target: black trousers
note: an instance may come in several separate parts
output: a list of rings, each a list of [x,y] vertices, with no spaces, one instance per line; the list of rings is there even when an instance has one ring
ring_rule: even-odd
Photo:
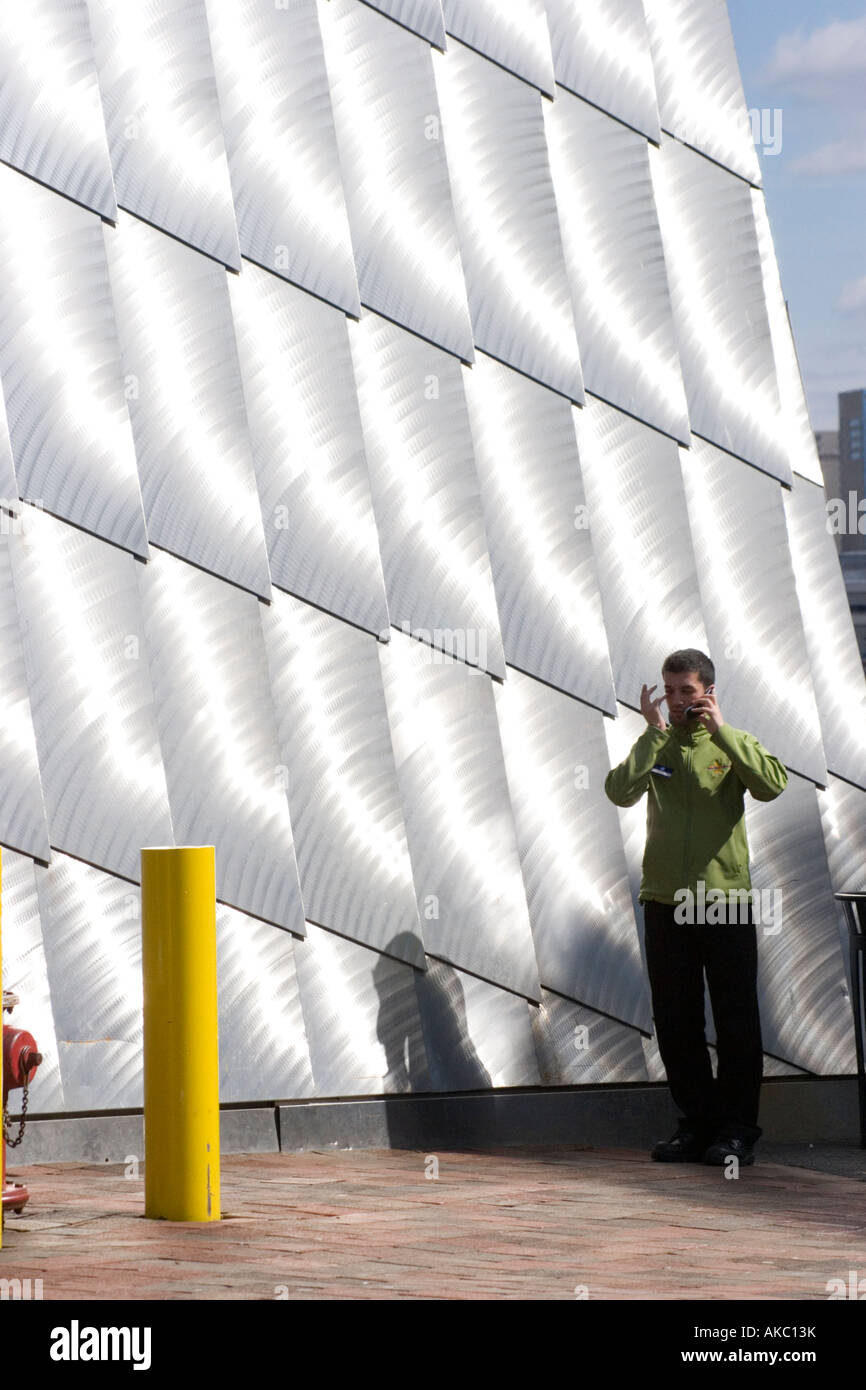
[[[648,901],[644,905],[646,957],[658,1045],[674,1101],[688,1124],[712,1133],[753,1142],[763,1133],[757,1124],[763,1057],[757,990],[757,937],[754,922],[723,924],[679,924],[674,919],[675,907]],[[717,1032],[717,1078],[713,1077],[705,1030],[705,975]]]

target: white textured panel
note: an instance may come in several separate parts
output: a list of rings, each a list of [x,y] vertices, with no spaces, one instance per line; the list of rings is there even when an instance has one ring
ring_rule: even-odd
[[[20,496],[34,501],[77,525],[141,555],[147,555],[145,528],[101,226],[97,217],[0,163],[0,372]]]
[[[498,0],[441,0],[448,33],[551,96],[554,90],[554,77],[550,38],[546,21],[545,0],[509,0],[505,6]]]
[[[113,218],[117,211],[91,41],[86,0],[29,0],[25,3],[0,6],[0,158],[105,217]]]
[[[286,0],[279,4],[250,0],[208,0],[208,17],[242,255],[355,315],[360,309],[316,0]]]
[[[481,357],[466,378],[467,397],[507,662],[598,707],[613,711],[614,695],[595,564],[581,480],[571,407],[565,399],[488,358]]]
[[[658,142],[660,134],[654,75],[642,0],[545,0],[557,82]]]
[[[429,44],[357,0],[329,0],[320,8],[336,129],[362,303],[467,361],[473,360],[472,336],[448,178]]]
[[[139,471],[150,539],[156,544],[261,595],[270,595],[270,580],[225,273],[221,266],[137,219],[122,214],[117,230],[105,232]]]
[[[725,0],[643,0],[654,62],[661,122],[664,129],[757,185],[762,181],[752,134]]]
[[[262,616],[281,756],[285,761],[293,831],[306,916],[317,923],[423,968],[424,956],[375,639],[290,596],[278,595]]]
[[[505,663],[465,395],[463,369],[454,359],[377,316],[368,313],[350,335],[392,626],[503,678]]]
[[[668,282],[645,138],[564,91],[552,105],[545,103],[545,121],[586,389],[685,443],[690,442],[689,419],[676,342]]]
[[[583,383],[553,186],[550,174],[540,94],[461,44],[452,43],[445,58],[436,54],[434,62],[475,346],[580,403],[583,399]]]
[[[692,431],[789,484],[792,480],[783,430],[780,425],[780,402],[751,191],[743,181],[673,139],[665,138],[661,150],[649,152],[673,305],[675,325]]]
[[[389,620],[346,322],[341,312],[246,262],[241,276],[230,278],[230,293],[252,450],[272,579],[274,584],[377,634]],[[254,504],[253,488],[247,488],[248,500]]]
[[[173,843],[165,779],[156,729],[152,686],[137,583],[137,562],[124,551],[29,507],[25,530],[11,538],[12,572],[21,625],[25,663],[51,846],[133,880],[139,878],[141,845]]]
[[[603,714],[517,671],[510,671],[505,685],[494,687],[510,794],[540,978],[546,987],[648,1032],[651,1018],[615,807],[602,794],[608,767]]]
[[[641,685],[658,683],[661,662],[669,652],[686,647],[707,648],[698,581],[698,563],[693,549],[677,445],[672,440],[590,396],[584,409],[573,411],[579,446],[581,471],[586,494],[589,530],[596,558],[606,631],[618,700],[639,708]]]
[[[791,558],[817,702],[828,769],[839,776],[866,789],[866,681],[837,552],[830,532],[832,512],[829,516],[823,488],[796,477],[794,489],[784,495]]]
[[[761,259],[765,296],[770,325],[780,399],[780,427],[792,471],[822,486],[823,475],[810,419],[786,302],[783,294],[772,234],[763,192],[752,190],[752,201]]]
[[[690,451],[680,450],[695,554],[699,557],[698,579],[709,642],[708,653],[715,663],[720,707],[730,725],[753,733],[783,764],[824,785],[827,777],[819,720],[790,555],[782,494],[778,483],[696,438]]]
[[[240,256],[204,0],[87,0],[118,202],[121,206],[231,267],[239,267]]]
[[[537,1000],[538,977],[491,683],[488,675],[395,631],[389,645],[379,647],[390,727],[426,950],[501,987]]]
[[[273,705],[257,600],[252,595],[159,551],[152,562],[139,573],[144,630],[150,655],[155,708],[177,843],[215,845],[216,896],[226,903],[303,935],[304,924],[286,792],[287,772],[279,754]]]

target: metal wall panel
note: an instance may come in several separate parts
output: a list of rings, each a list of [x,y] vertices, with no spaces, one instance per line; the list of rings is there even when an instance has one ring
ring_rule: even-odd
[[[423,968],[424,953],[375,640],[332,617],[288,596],[278,595],[262,615],[281,758],[286,768],[289,803],[306,918]]]
[[[866,792],[838,778],[830,776],[827,787],[818,790],[818,801],[822,822],[830,875],[834,893],[855,893],[866,892]]]
[[[643,0],[654,64],[662,128],[753,183],[761,184],[760,168],[754,144],[725,0]]]
[[[3,1023],[29,1031],[35,1038],[43,1060],[33,1084],[28,1107],[30,1113],[61,1111],[64,1105],[53,1005],[48,976],[37,892],[36,875],[39,871],[30,859],[3,846],[2,857],[3,987],[19,995],[20,1003],[12,1014],[3,1014]],[[20,1112],[22,1097],[17,1091],[11,1097],[9,1109],[13,1113]]]
[[[177,844],[215,845],[217,898],[301,935],[305,931],[286,792],[287,775],[278,750],[275,719],[257,601],[250,595],[166,554],[161,553],[139,573],[144,634],[150,656],[156,715]]]
[[[617,698],[639,709],[641,685],[659,683],[661,663],[670,652],[686,647],[708,648],[678,449],[673,441],[590,396],[584,409],[574,412],[581,466]]]
[[[433,56],[475,345],[581,404],[583,400],[583,383],[539,94],[461,44],[452,43],[446,57]]]
[[[415,985],[415,970],[410,966],[310,924],[307,940],[295,944],[294,952],[306,1033],[309,1045],[317,1097],[428,1091],[431,1087]]]
[[[657,143],[661,138],[652,59],[648,44],[645,16],[641,0],[545,0],[557,83],[633,127]]]
[[[802,1076],[809,1074],[805,1069],[793,1066],[765,1053],[763,1064],[763,1074],[765,1078],[769,1077],[797,1075]]]
[[[816,697],[828,770],[866,789],[866,684],[838,556],[828,528],[831,524],[822,488],[796,478],[794,490],[784,495],[791,558]]]
[[[218,905],[216,915],[219,1012],[220,1103],[306,1098],[313,1094],[312,1072],[302,1013],[291,936],[226,906]]]
[[[538,999],[538,978],[490,677],[396,631],[389,645],[378,647],[416,892],[427,951],[496,984],[532,999]]]
[[[439,48],[444,49],[446,45],[446,35],[440,0],[365,0],[371,6],[427,40]]]
[[[785,791],[772,803],[758,803],[747,797],[747,827],[751,857],[753,889],[761,891],[761,920],[758,925],[759,981],[764,1051],[821,1076],[855,1070],[853,1020],[840,942],[839,924],[824,846],[816,787],[793,775]]]
[[[241,276],[230,278],[230,291],[253,456],[272,580],[277,585],[377,634],[388,627],[389,619],[346,324],[342,313],[247,263]]]
[[[425,974],[416,974],[416,986],[430,1071],[430,1086],[435,1091],[479,1090],[538,1085],[541,1080],[530,1021],[531,1007],[526,1001],[438,960],[432,960]]]
[[[503,686],[494,688],[505,762],[540,979],[544,986],[645,1031],[651,1029],[651,1013],[645,982],[616,810],[602,790],[609,767],[602,714],[514,670]]]
[[[822,824],[830,877],[834,893],[866,893],[866,791],[830,775],[827,787],[818,790],[818,803]],[[836,905],[842,955],[849,987],[851,982],[850,936],[845,911],[841,903]]]
[[[36,870],[43,939],[54,1015],[65,1108],[76,1111],[139,1107],[143,1104],[142,1069],[142,995],[140,894],[135,886],[61,854],[48,869]]]
[[[784,434],[779,422],[780,403],[750,187],[740,179],[672,139],[665,138],[660,151],[649,151],[692,431],[786,482],[792,482]]]
[[[15,472],[2,383],[2,378],[0,378],[0,506],[16,515],[20,513],[20,502],[18,496],[18,486]]]
[[[28,523],[30,508],[25,506],[19,519],[10,519],[5,513],[0,516],[0,640],[4,659],[0,668],[0,842],[45,861],[50,859],[49,842],[16,600],[13,583],[10,548]]]
[[[350,333],[391,622],[401,630],[504,678],[505,663],[461,368],[454,359],[375,315],[367,314]]]
[[[641,1037],[647,1069],[648,1081],[667,1083],[666,1071],[660,1057],[656,1040],[654,1036],[650,1039]]]
[[[442,0],[443,12],[448,33],[552,97],[554,90],[553,59],[545,9],[545,0],[512,0],[504,7],[499,0]]]
[[[822,486],[823,475],[811,422],[785,298],[783,292],[764,195],[753,188],[751,197],[760,253],[766,305],[769,319],[781,407],[779,425],[792,471]]]
[[[531,1009],[533,1030],[539,1062],[542,1084],[549,1086],[602,1085],[647,1082],[649,1078],[640,1032],[543,989],[540,1009]]]
[[[360,308],[322,41],[315,0],[286,0],[278,5],[248,0],[227,4],[222,0],[206,0],[241,253],[271,271],[357,316]]]
[[[87,0],[118,204],[232,268],[239,268],[240,256],[204,0],[144,0],[130,5],[127,0]]]
[[[356,0],[331,0],[320,8],[339,150],[362,303],[469,362],[473,359],[472,336],[440,124],[439,110],[429,45]]]
[[[127,553],[30,508],[25,530],[11,539],[12,571],[21,624],[25,663],[51,846],[133,880],[140,878],[140,846],[173,843],[165,780],[156,729],[148,656],[142,633],[142,615],[136,579],[136,563]]]
[[[114,218],[117,210],[96,75],[85,0],[32,0],[26,5],[7,5],[0,10],[0,158],[107,218]]]
[[[121,367],[101,225],[94,215],[0,164],[0,371],[20,497],[33,500],[85,530],[146,556],[147,541]]]
[[[225,274],[220,266],[138,220],[121,214],[117,230],[105,232],[143,498],[151,541],[266,598],[270,595],[269,573]]]
[[[491,359],[481,357],[464,379],[506,658],[509,663],[592,704],[613,711],[614,695],[595,563],[586,514],[571,408],[566,400]]]
[[[238,1102],[663,1080],[641,959],[640,881],[647,808],[612,808],[602,782],[646,725],[634,708],[669,650],[694,643],[717,659],[722,709],[793,769],[778,802],[747,805],[755,886],[783,896],[783,916],[759,922],[766,1075],[842,1074],[854,1067],[844,928],[832,889],[861,887],[866,691],[835,554],[784,300],[722,0],[648,0],[653,50],[640,0],[446,0],[252,0],[34,1],[0,22],[0,435],[0,602],[6,617],[5,813],[7,962],[25,996],[20,1019],[48,1050],[31,1109],[98,1111],[141,1104],[140,846],[186,840],[217,846],[222,1097]]]
[[[787,538],[782,490],[771,480],[697,439],[689,452],[682,451],[684,480],[695,553],[702,557],[698,577],[709,642],[708,651],[716,667],[720,706],[728,723],[756,735],[785,765],[824,785],[826,770],[819,721]]]
[[[669,288],[645,139],[567,92],[561,92],[552,105],[545,105],[545,124],[586,389],[685,443],[690,441],[688,412],[676,343]]]

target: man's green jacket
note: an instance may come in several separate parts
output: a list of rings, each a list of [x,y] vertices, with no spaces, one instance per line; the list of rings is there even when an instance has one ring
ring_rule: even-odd
[[[687,888],[697,895],[700,880],[708,889],[751,889],[744,811],[745,791],[760,801],[771,801],[787,786],[787,770],[752,735],[725,724],[712,736],[703,724],[692,720],[687,725],[669,726],[664,731],[648,726],[635,743],[626,759],[609,773],[604,784],[607,797],[619,806],[633,806],[648,792],[647,831],[640,899],[670,904],[683,901],[676,894]]]

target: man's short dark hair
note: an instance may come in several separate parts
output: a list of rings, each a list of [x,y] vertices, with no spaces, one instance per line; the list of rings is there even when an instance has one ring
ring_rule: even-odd
[[[705,688],[715,683],[715,669],[712,661],[706,654],[696,649],[683,649],[670,654],[665,660],[662,667],[662,674],[681,674],[694,671]]]

